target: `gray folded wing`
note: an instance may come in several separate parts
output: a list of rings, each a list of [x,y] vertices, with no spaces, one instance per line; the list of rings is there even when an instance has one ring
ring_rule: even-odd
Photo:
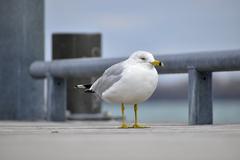
[[[102,93],[108,89],[115,83],[121,79],[123,70],[124,70],[123,61],[112,66],[106,70],[105,71],[101,77],[94,82],[91,88],[91,90],[92,90],[98,94],[100,96],[102,96]]]

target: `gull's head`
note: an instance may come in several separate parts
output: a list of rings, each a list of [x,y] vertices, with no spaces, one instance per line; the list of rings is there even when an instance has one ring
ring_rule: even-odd
[[[149,64],[153,66],[159,66],[163,67],[165,65],[160,61],[155,59],[152,53],[145,51],[137,51],[135,52],[128,58],[136,62],[137,63],[145,64],[149,65]]]

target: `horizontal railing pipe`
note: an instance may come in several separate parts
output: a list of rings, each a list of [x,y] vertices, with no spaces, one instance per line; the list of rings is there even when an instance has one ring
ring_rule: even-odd
[[[203,52],[182,54],[168,55],[156,55],[155,57],[160,60],[165,64],[165,68],[158,68],[158,73],[187,73],[189,67],[195,67],[199,71],[206,71],[210,72],[221,71],[233,71],[240,70],[240,50],[228,50],[230,51],[225,51]],[[49,62],[38,61],[33,63],[30,68],[30,72],[33,77],[38,78],[44,78],[49,74],[55,77],[61,78],[76,77],[87,77],[94,76],[102,74],[104,70],[110,66],[127,58],[80,58],[78,59],[74,59],[56,60]]]
[[[75,58],[75,59],[55,60],[48,62],[38,61],[33,63],[30,67],[30,74],[35,78],[43,78],[50,74],[55,77],[63,78],[74,77],[89,77],[99,75],[106,69],[110,66],[114,64],[123,60],[125,59],[123,58],[94,58]]]
[[[240,70],[240,50],[230,50],[226,51],[217,51],[201,52],[197,52],[185,54],[169,55],[156,56],[156,58],[158,58],[163,61],[166,67],[158,71],[161,73],[186,73],[188,72],[188,68],[191,67],[197,68],[198,71],[207,71],[211,72],[224,71],[233,71]]]

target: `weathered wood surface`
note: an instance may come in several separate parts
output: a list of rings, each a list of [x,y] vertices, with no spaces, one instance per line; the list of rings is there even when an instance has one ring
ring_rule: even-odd
[[[108,159],[135,159],[139,160],[154,159],[171,160],[175,159],[194,160],[198,159],[211,160],[240,160],[240,154],[239,149],[240,145],[240,125],[211,125],[189,126],[186,124],[181,125],[177,124],[173,125],[169,124],[150,124],[152,128],[140,129],[118,129],[119,122],[76,122],[72,121],[63,123],[35,122],[10,122],[0,121],[0,160],[26,160],[30,159],[39,160],[45,159],[68,160]]]

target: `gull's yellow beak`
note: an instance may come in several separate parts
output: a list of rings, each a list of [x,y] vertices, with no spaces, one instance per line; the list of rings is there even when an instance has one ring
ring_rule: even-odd
[[[159,66],[163,67],[165,65],[163,63],[157,60],[152,61],[154,62],[149,62],[154,66]]]

